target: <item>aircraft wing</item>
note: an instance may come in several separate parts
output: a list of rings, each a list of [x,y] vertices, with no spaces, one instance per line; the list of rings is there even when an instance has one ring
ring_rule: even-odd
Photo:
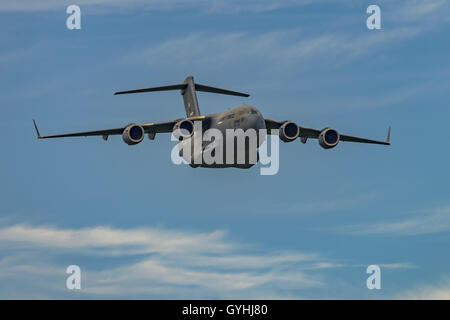
[[[353,136],[339,134],[339,141],[343,141],[374,144],[390,145],[390,127],[389,127],[386,141],[380,141],[362,138],[357,137]],[[322,130],[320,130],[299,126],[299,137],[305,139],[312,138],[317,140]],[[284,122],[281,122],[269,119],[265,119],[266,127],[270,135],[272,129],[279,129]]]
[[[90,136],[103,136],[104,140],[110,135],[121,135],[126,127],[98,130],[69,133],[60,134],[44,136],[41,136],[35,121],[33,120],[34,125],[38,139],[57,138],[71,137]],[[178,120],[173,121],[154,123],[140,124],[143,128],[145,133],[168,133],[172,132],[174,126]]]

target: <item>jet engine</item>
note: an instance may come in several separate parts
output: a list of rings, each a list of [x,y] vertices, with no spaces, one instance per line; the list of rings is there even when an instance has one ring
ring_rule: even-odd
[[[129,124],[124,130],[122,135],[124,142],[128,144],[129,145],[135,145],[139,143],[143,140],[144,136],[144,130],[142,126],[134,124]]]
[[[194,125],[192,121],[187,119],[185,119],[176,123],[173,128],[173,131],[180,129],[179,132],[179,139],[184,138],[184,139],[188,138],[192,136],[194,131]]]
[[[285,121],[280,127],[279,132],[279,136],[282,141],[287,142],[291,142],[295,140],[299,135],[300,131],[298,126],[296,123],[289,121]]]
[[[339,133],[334,129],[330,128],[326,128],[321,131],[321,132],[318,138],[318,141],[321,147],[325,149],[329,149],[335,147],[338,143],[340,138]]]

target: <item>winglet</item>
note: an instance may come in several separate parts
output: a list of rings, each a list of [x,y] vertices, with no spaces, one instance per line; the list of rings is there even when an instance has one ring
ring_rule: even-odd
[[[41,136],[39,132],[38,128],[34,119],[33,120],[34,125],[36,132],[38,140],[39,138],[40,140]]]
[[[387,136],[386,143],[390,145],[390,138],[391,130],[391,126],[389,126]]]

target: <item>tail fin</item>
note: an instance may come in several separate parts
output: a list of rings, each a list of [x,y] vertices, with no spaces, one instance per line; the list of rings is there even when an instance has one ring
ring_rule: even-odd
[[[187,117],[198,116],[200,115],[200,112],[197,98],[196,94],[195,85],[194,81],[193,76],[189,76],[185,79],[184,84],[185,82],[186,86],[181,92],[183,99],[185,107]]]
[[[181,90],[181,95],[182,93],[186,112],[187,117],[199,116],[200,112],[197,98],[196,91],[199,91],[238,96],[246,97],[250,96],[248,94],[227,90],[203,85],[195,83],[193,76],[188,76],[183,83],[173,85],[156,87],[141,89],[125,91],[116,92],[115,95],[135,93],[149,92],[160,91],[177,90]]]

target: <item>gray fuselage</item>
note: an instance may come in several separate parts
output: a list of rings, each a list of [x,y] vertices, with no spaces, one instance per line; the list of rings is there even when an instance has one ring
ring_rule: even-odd
[[[199,167],[222,168],[227,167],[248,168],[256,163],[249,161],[249,152],[256,152],[248,142],[246,139],[245,148],[245,163],[238,163],[237,158],[238,152],[243,150],[237,150],[238,145],[237,138],[233,137],[234,153],[234,159],[233,163],[227,163],[226,158],[227,150],[226,146],[227,138],[227,129],[236,130],[240,129],[244,132],[250,129],[254,130],[258,138],[256,144],[256,148],[260,146],[263,142],[258,135],[260,129],[266,129],[265,121],[261,113],[254,107],[247,105],[240,105],[223,112],[188,118],[193,121],[201,121],[203,134],[207,129],[216,129],[220,131],[224,139],[223,144],[223,151],[224,161],[220,164],[216,163],[210,164],[205,163],[197,164],[191,163],[191,167]],[[202,152],[211,142],[204,141],[202,147]],[[196,155],[192,155],[191,159],[194,159]]]

